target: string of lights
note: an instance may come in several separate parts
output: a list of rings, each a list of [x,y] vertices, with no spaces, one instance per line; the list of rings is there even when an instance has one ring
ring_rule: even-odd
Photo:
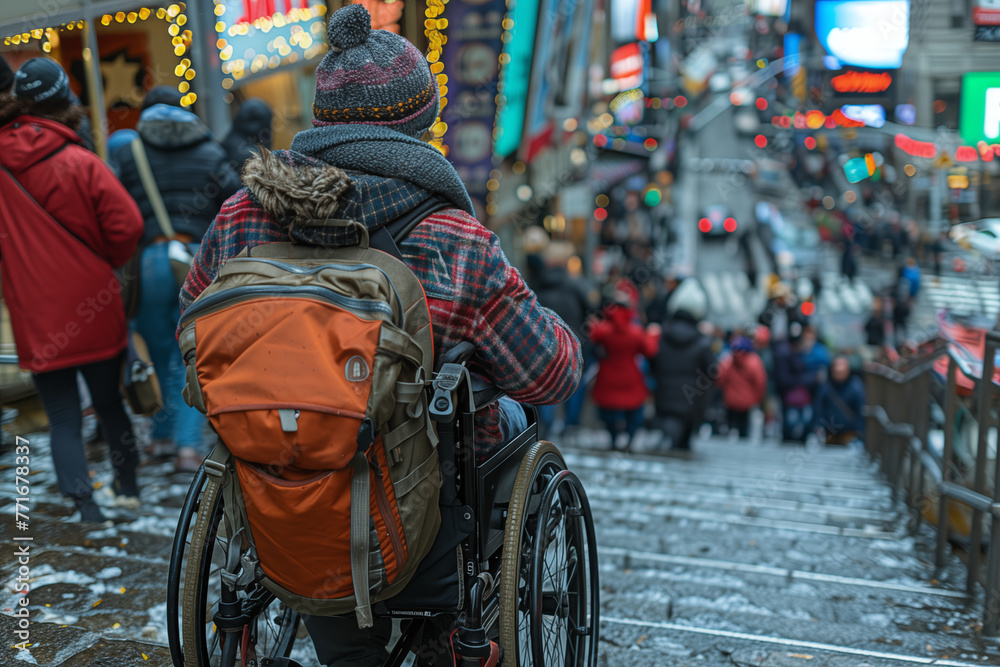
[[[195,103],[197,96],[191,89],[191,81],[196,77],[196,71],[192,68],[190,59],[185,56],[191,45],[193,36],[191,30],[184,28],[188,21],[185,2],[153,9],[144,7],[130,12],[120,11],[114,14],[104,14],[98,20],[101,25],[107,27],[113,24],[134,24],[144,22],[152,18],[166,22],[174,55],[180,59],[172,72],[180,79],[176,89],[182,94],[181,105],[187,107]],[[39,29],[4,37],[2,42],[6,46],[28,45],[33,40],[41,41],[40,48],[45,53],[51,53],[54,46],[58,44],[60,31],[82,31],[86,25],[84,21],[78,20],[64,23],[57,27]]]
[[[440,110],[443,111],[447,104],[448,78],[444,71],[444,64],[442,60],[443,47],[447,42],[447,37],[444,32],[448,25],[448,20],[442,16],[449,0],[427,0],[427,6],[425,12],[424,33],[428,40],[428,51],[426,57],[430,65],[431,72],[436,76],[439,87],[440,101]],[[431,128],[431,138],[428,142],[444,155],[448,155],[448,148],[443,142],[443,138],[448,128],[447,124],[441,121],[440,114]]]

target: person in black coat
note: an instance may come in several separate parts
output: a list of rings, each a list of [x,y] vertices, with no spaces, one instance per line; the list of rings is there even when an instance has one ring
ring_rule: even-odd
[[[645,312],[647,323],[653,323],[662,324],[667,317],[667,305],[671,296],[679,284],[677,277],[671,273],[665,276],[661,287],[656,295],[647,306]]]
[[[160,382],[165,408],[154,416],[151,454],[177,452],[176,468],[182,471],[196,471],[201,461],[204,418],[198,411],[186,405],[181,395],[185,369],[173,334],[180,317],[178,293],[180,289],[172,269],[172,261],[197,252],[202,238],[224,202],[241,187],[239,178],[231,166],[226,152],[196,115],[168,102],[173,98],[157,93],[165,101],[152,104],[141,113],[137,131],[149,163],[155,185],[163,202],[174,235],[164,229],[154,212],[149,193],[141,178],[131,143],[120,148],[114,156],[119,168],[119,178],[137,203],[144,220],[139,281],[141,295],[134,327],[145,339]]]
[[[711,349],[711,340],[698,330],[698,324],[705,316],[707,309],[707,299],[699,284],[691,277],[679,284],[668,302],[668,318],[663,323],[659,351],[650,361],[650,372],[656,384],[653,394],[658,425],[675,450],[689,451],[692,433],[703,421],[706,405],[715,385],[713,371],[715,359]]]
[[[825,433],[826,443],[844,445],[859,439],[863,439],[865,422],[863,411],[866,401],[864,383],[856,376],[852,375],[848,358],[844,355],[839,355],[832,361],[830,379],[819,388],[815,402],[815,411],[818,427]]]
[[[540,305],[554,311],[569,327],[584,346],[584,363],[591,357],[589,339],[585,331],[585,324],[590,316],[597,311],[584,282],[571,276],[567,268],[569,259],[574,253],[573,245],[564,241],[551,241],[541,253],[542,265],[537,269],[534,290]],[[561,426],[555,419],[557,405],[537,406],[538,415],[543,428],[543,436],[559,436],[564,427],[578,427],[586,392],[586,385],[581,382],[577,390],[565,404],[565,420]]]
[[[804,349],[803,328],[796,322],[790,326],[789,339],[776,344],[774,350],[774,369],[775,383],[782,408],[782,430],[783,440],[791,442],[804,442],[813,421],[813,404],[812,395],[817,378],[815,373],[809,370]]]
[[[175,232],[189,242],[198,243],[225,201],[242,187],[239,178],[228,162],[228,155],[221,145],[213,139],[210,130],[198,117],[189,111],[162,103],[151,106],[142,112],[137,128],[155,181]],[[136,201],[145,220],[144,246],[165,235],[154,213],[150,198],[144,187],[129,143],[114,154],[120,170],[119,178]]]
[[[262,100],[256,98],[252,98],[245,101],[240,107],[232,121],[232,129],[222,142],[227,153],[231,164],[237,172],[241,171],[244,164],[259,146],[270,149],[272,141],[272,126],[273,113],[270,107]]]
[[[883,308],[883,300],[880,296],[873,297],[872,308],[872,314],[865,326],[866,338],[866,345],[881,348],[885,346],[886,340],[885,314]]]

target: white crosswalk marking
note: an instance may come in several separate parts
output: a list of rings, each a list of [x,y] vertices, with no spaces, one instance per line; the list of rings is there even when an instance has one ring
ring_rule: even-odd
[[[765,286],[768,277],[759,275],[757,288],[751,287],[746,274],[740,271],[718,271],[702,275],[700,281],[708,299],[709,319],[724,326],[750,326],[766,306],[767,300]],[[823,286],[817,304],[819,313],[830,314],[843,313],[862,317],[871,310],[872,290],[859,279],[852,284],[838,274],[831,272],[823,275]]]
[[[852,283],[837,273],[833,272],[825,272],[823,276],[823,290],[820,296],[819,305],[823,312],[830,313],[845,312],[856,315],[864,314],[870,310],[872,301],[872,291],[865,283],[858,279]]]
[[[1000,288],[993,279],[974,279],[957,276],[942,276],[937,282],[932,276],[925,282],[929,304],[935,309],[947,309],[957,316],[983,315],[989,317],[995,317],[1000,311]]]
[[[741,313],[746,306],[746,279],[745,275],[741,273],[726,272],[721,275],[723,288],[723,292],[728,299],[728,306],[731,312],[736,313]],[[744,278],[744,283],[741,285],[735,276],[740,276]]]
[[[701,282],[709,301],[709,312],[714,313],[727,312],[726,303],[721,291],[720,280],[717,273],[713,272],[704,274],[701,279]]]

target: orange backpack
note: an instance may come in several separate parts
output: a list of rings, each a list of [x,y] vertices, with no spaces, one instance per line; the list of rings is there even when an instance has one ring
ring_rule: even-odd
[[[250,571],[283,602],[302,613],[326,615],[356,612],[360,628],[372,625],[371,604],[391,597],[403,589],[434,542],[440,523],[438,498],[441,481],[436,434],[428,416],[425,383],[431,379],[433,348],[430,315],[422,287],[408,267],[397,258],[368,246],[368,229],[355,221],[329,220],[303,223],[359,228],[360,245],[334,248],[279,243],[260,245],[227,261],[214,281],[183,314],[179,341],[187,366],[186,401],[207,414],[221,441],[205,465],[211,483],[221,483],[228,536],[244,535],[249,542]]]

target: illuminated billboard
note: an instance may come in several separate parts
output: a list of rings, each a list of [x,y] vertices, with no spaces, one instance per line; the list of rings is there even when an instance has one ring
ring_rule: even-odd
[[[1000,142],[1000,71],[963,74],[960,109],[959,133],[964,142],[974,145],[981,141],[992,143]]]
[[[892,69],[900,67],[908,44],[909,14],[909,0],[817,0],[815,7],[815,25],[817,38],[829,54],[839,60],[841,64],[874,69]]]

